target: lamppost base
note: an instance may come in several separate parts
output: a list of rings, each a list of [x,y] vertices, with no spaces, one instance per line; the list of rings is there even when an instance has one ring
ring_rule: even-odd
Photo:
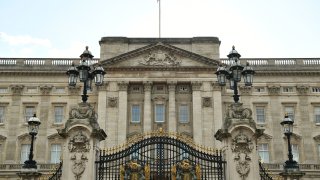
[[[23,168],[24,169],[20,169],[22,170],[16,174],[23,180],[38,180],[39,178],[42,174],[43,173],[39,173],[37,169],[31,168],[27,169]]]
[[[280,174],[285,180],[299,180],[303,175],[304,177],[305,173],[301,172],[298,164],[296,161],[289,161],[289,160],[285,162],[283,173],[282,171]]]
[[[291,170],[299,170],[299,166],[297,162],[295,161],[289,161],[289,160],[285,162],[284,169],[284,170],[288,169],[287,170],[293,169]]]
[[[32,160],[28,160],[24,162],[23,168],[30,169],[32,168],[37,169],[37,166],[36,161]]]

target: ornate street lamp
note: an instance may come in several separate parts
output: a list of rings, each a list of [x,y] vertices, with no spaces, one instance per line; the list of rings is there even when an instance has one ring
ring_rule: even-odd
[[[227,57],[228,57],[231,63],[231,66],[227,69],[221,65],[218,68],[216,73],[219,85],[221,86],[225,86],[226,84],[226,80],[228,79],[230,84],[230,88],[235,91],[233,96],[235,104],[239,101],[239,97],[238,92],[237,85],[241,80],[241,75],[243,76],[245,85],[247,86],[251,86],[253,81],[253,76],[255,72],[252,67],[249,66],[249,63],[247,63],[246,67],[242,66],[239,59],[241,56],[235,49],[233,45],[232,49]]]
[[[293,125],[294,121],[290,118],[289,119],[288,114],[286,114],[284,119],[280,124],[282,125],[284,134],[286,135],[288,143],[288,158],[289,158],[285,163],[283,172],[280,173],[281,176],[284,177],[285,180],[297,180],[301,178],[301,177],[305,175],[305,173],[301,172],[299,168],[298,163],[294,160],[293,159],[292,149],[290,141],[290,138],[293,133]]]
[[[92,69],[88,64],[88,60],[92,60],[93,56],[94,57],[88,49],[88,46],[86,46],[86,50],[80,55],[81,61],[80,65],[76,67],[75,67],[73,63],[72,65],[68,70],[66,73],[69,77],[68,84],[69,82],[69,86],[75,86],[77,82],[78,77],[79,75],[79,81],[84,83],[84,85],[82,99],[82,100],[85,104],[88,98],[87,91],[87,90],[91,90],[92,79],[93,80],[94,79],[96,87],[97,86],[101,86],[103,83],[104,76],[105,72],[102,66],[100,65],[97,67],[92,71]]]
[[[29,158],[28,160],[24,162],[23,168],[37,168],[36,161],[33,160],[33,150],[34,138],[37,134],[39,129],[39,125],[41,124],[40,120],[36,117],[36,114],[34,114],[34,116],[29,119],[28,122],[28,127],[29,133],[31,136],[31,144]]]
[[[292,147],[291,148],[290,138],[293,132],[293,125],[294,121],[287,116],[289,115],[286,114],[284,119],[280,124],[282,125],[284,134],[286,135],[288,142],[288,156],[289,160],[286,161],[285,164],[284,168],[287,169],[295,169],[299,168],[299,167],[296,161],[293,160]]]

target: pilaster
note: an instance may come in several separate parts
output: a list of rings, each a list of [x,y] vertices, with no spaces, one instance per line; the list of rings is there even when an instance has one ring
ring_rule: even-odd
[[[193,115],[193,136],[194,142],[197,142],[198,144],[202,144],[202,133],[203,135],[202,128],[202,113],[201,108],[202,110],[201,103],[201,91],[200,91],[202,84],[201,82],[192,82],[192,97]]]
[[[213,122],[214,128],[213,126],[214,132],[217,132],[221,127],[222,129],[223,120],[222,111],[223,113],[222,107],[222,103],[221,86],[217,83],[212,83],[213,95],[213,107],[214,115],[213,119],[214,123]],[[215,147],[220,149],[222,147],[221,142],[217,141],[216,140],[214,144],[215,146]]]
[[[127,115],[127,111],[128,107],[127,106],[128,88],[128,82],[120,82],[119,84],[118,82],[119,92],[119,106],[118,131],[118,139],[117,143],[120,144],[125,142],[127,133],[127,120],[128,122]]]
[[[108,84],[107,82],[103,82],[105,83],[101,86],[98,86],[98,108],[97,112],[98,116],[99,117],[98,122],[101,128],[101,129],[106,130],[107,124],[107,120],[106,115],[107,117],[107,90]],[[104,147],[105,147],[105,144],[101,145]]]
[[[169,93],[169,113],[168,124],[169,122],[168,128],[169,132],[176,132],[177,130],[177,126],[176,109],[176,101],[175,97],[176,87],[177,82],[175,81],[169,81],[168,83],[167,81]]]
[[[152,82],[148,81],[144,82],[143,81],[144,89],[144,106],[143,127],[143,131],[146,132],[151,131],[152,127],[151,107],[151,96]]]

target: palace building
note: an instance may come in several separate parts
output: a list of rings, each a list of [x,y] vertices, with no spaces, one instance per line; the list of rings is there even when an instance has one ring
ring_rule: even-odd
[[[227,86],[222,87],[218,85],[216,72],[220,64],[229,65],[233,62],[225,56],[230,52],[220,52],[219,48],[221,41],[216,37],[170,38],[147,38],[103,37],[99,42],[100,46],[100,58],[94,58],[87,62],[92,66],[101,65],[106,72],[103,85],[88,87],[88,101],[95,109],[100,127],[106,132],[108,138],[100,143],[101,148],[108,148],[125,143],[127,139],[138,134],[162,129],[168,132],[174,132],[182,134],[193,139],[194,143],[219,149],[226,148],[223,143],[215,139],[214,135],[224,124],[228,106],[233,103],[233,91]],[[75,86],[68,86],[68,79],[66,72],[72,64],[80,65],[80,58],[0,58],[0,179],[14,179],[21,166],[28,157],[30,146],[30,137],[27,126],[28,119],[36,113],[41,122],[34,148],[34,158],[37,162],[40,172],[48,172],[59,162],[63,150],[62,139],[58,134],[57,129],[62,129],[69,117],[69,111],[81,101],[82,88],[80,82]],[[304,179],[320,178],[320,58],[245,58],[240,58],[240,63],[244,66],[248,62],[255,72],[252,86],[245,86],[243,82],[237,83],[241,102],[245,108],[251,109],[252,117],[259,128],[264,129],[264,133],[258,140],[256,148],[265,167],[273,174],[278,174],[283,170],[282,166],[287,159],[287,141],[280,124],[286,113],[294,122],[293,135],[291,139],[293,158],[300,164],[300,170],[306,173]],[[91,52],[93,56],[99,52]]]

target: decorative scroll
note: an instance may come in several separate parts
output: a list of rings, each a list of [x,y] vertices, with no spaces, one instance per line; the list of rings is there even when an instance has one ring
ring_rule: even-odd
[[[159,50],[155,52],[149,52],[149,54],[143,58],[145,59],[141,61],[140,60],[140,64],[147,66],[179,66],[181,63],[181,61],[177,60],[177,58],[172,55],[174,54],[169,53],[169,54],[164,52],[160,50]]]
[[[24,88],[24,85],[14,85],[10,86],[11,90],[14,95],[20,95],[22,92]]]
[[[40,86],[40,91],[42,95],[49,95],[51,90],[52,90],[52,86],[44,85],[42,86]]]
[[[210,97],[203,97],[202,100],[202,106],[205,107],[212,107],[212,101]]]
[[[108,106],[110,107],[114,107],[112,108],[117,107],[118,103],[118,98],[116,97],[109,97],[108,100]]]
[[[70,159],[73,163],[72,168],[72,172],[74,173],[75,177],[76,180],[80,180],[81,176],[85,170],[86,166],[86,162],[88,161],[86,154],[90,150],[90,146],[89,139],[84,135],[83,135],[82,131],[78,131],[78,133],[74,136],[73,136],[68,144],[68,148],[69,150],[72,154]]]
[[[237,136],[232,139],[231,149],[234,154],[235,152],[235,156],[234,159],[236,162],[236,169],[242,180],[245,180],[248,175],[250,171],[250,164],[251,158],[249,155],[252,151],[254,147],[254,145],[251,139],[246,136],[241,130],[240,132]]]
[[[298,92],[300,93],[298,94],[306,95],[309,91],[309,86],[301,85],[300,85],[296,87]]]

